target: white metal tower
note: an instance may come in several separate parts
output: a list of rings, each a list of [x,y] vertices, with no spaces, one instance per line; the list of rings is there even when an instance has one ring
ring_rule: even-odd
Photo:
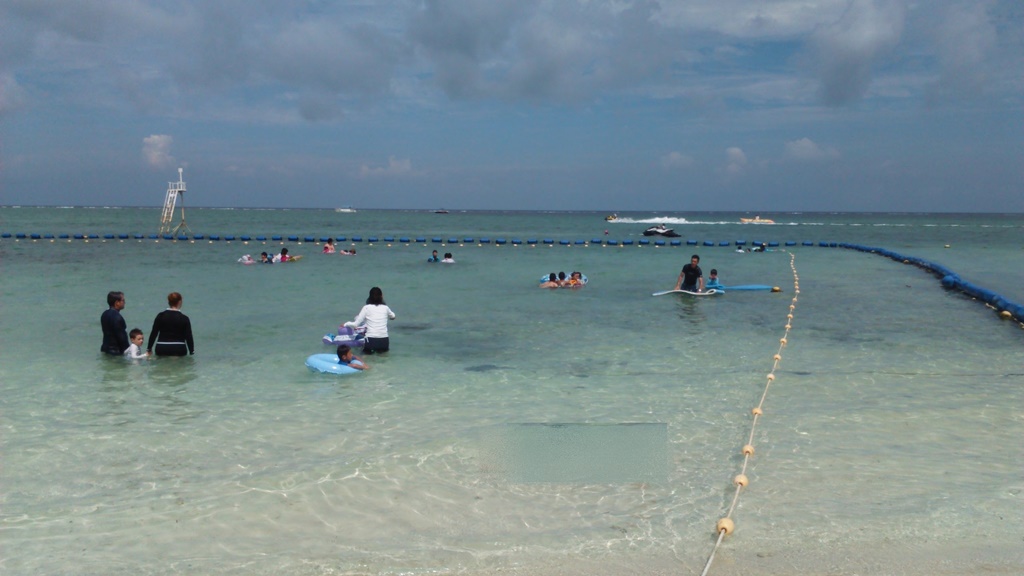
[[[178,168],[179,178],[178,182],[169,182],[168,188],[162,212],[160,234],[169,233],[176,236],[181,231],[191,232],[185,221],[184,204],[184,193],[186,189],[185,183],[182,179],[183,173],[183,168]],[[181,220],[177,225],[172,227],[172,223],[174,210],[179,197],[181,198]]]

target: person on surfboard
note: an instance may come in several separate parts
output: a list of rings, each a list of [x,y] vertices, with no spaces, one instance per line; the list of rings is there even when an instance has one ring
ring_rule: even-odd
[[[683,266],[676,283],[675,290],[681,290],[693,292],[703,292],[704,286],[704,281],[701,269],[698,264],[700,260],[699,255],[695,254],[691,256],[691,260],[689,264]]]

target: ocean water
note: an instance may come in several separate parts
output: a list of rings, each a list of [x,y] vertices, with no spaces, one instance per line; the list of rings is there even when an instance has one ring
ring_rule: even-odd
[[[355,257],[321,255],[318,242],[104,240],[104,234],[155,234],[159,209],[0,208],[0,233],[100,235],[92,240],[0,238],[0,572],[12,574],[700,574],[715,551],[708,574],[1024,574],[1024,329],[917,269],[873,254],[816,246],[819,241],[859,243],[933,260],[1017,303],[1024,302],[1024,215],[766,214],[776,225],[741,225],[738,214],[634,213],[606,223],[604,214],[190,209],[188,225],[196,234],[361,236]],[[101,356],[99,321],[109,289],[126,292],[126,322],[147,332],[170,291],[181,292],[196,335],[196,356],[133,363]],[[307,355],[329,351],[319,339],[358,312],[371,286],[380,286],[397,319],[390,323],[392,352],[368,358],[370,372],[340,377],[312,373],[303,366]],[[673,287],[679,269],[694,252],[728,284],[769,284],[781,292],[736,292],[701,298],[650,295]],[[751,410],[764,397],[764,416],[756,421],[745,488],[732,515],[737,529],[716,549],[715,523],[729,510],[752,425]],[[714,247],[637,245],[644,227],[665,222],[686,240],[715,241]],[[590,279],[583,290],[539,290],[541,274],[580,270]],[[238,257],[286,247],[304,259],[292,265],[242,266]],[[738,253],[718,242],[742,240],[784,244],[768,253]],[[455,254],[456,265],[426,264],[431,249]],[[634,240],[631,246],[592,245],[592,239]],[[426,243],[385,242],[388,236],[426,237]]]

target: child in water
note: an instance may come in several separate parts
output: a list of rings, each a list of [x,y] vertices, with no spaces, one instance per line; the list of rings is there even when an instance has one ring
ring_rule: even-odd
[[[720,283],[718,277],[717,269],[711,269],[708,280],[705,285],[705,290],[716,289],[725,289]]]
[[[132,359],[145,359],[149,357],[141,348],[144,342],[144,335],[140,328],[134,328],[129,333],[130,346],[124,353],[125,358]]]
[[[339,345],[337,349],[337,354],[339,359],[339,363],[358,370],[366,370],[370,368],[362,359],[354,355],[348,345]]]

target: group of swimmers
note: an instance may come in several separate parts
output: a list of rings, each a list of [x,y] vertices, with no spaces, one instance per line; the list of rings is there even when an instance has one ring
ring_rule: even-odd
[[[433,250],[431,256],[427,260],[428,263],[435,263],[439,262],[448,264],[455,263],[452,253],[444,253],[443,259],[439,259],[437,250]]]
[[[553,272],[550,273],[547,280],[542,282],[539,286],[541,288],[553,289],[554,288],[582,288],[586,283],[581,272],[575,270],[567,277],[565,272],[562,271],[557,273]]]
[[[718,278],[718,271],[715,269],[711,269],[707,282],[705,283],[702,271],[699,266],[700,256],[694,253],[689,264],[684,265],[679,275],[674,289],[692,292],[702,292],[706,290],[719,289],[724,289]]]
[[[356,250],[354,249],[349,250],[345,249],[336,250],[333,238],[328,238],[322,249],[322,254],[332,254],[336,253],[339,255],[356,255]]]
[[[147,347],[143,352],[144,334],[140,328],[134,328],[129,332],[125,321],[121,313],[125,306],[125,297],[122,291],[110,291],[107,296],[108,309],[101,315],[101,326],[103,337],[101,352],[114,356],[123,356],[130,359],[145,359],[152,355],[163,356],[182,356],[194,354],[194,341],[192,333],[190,319],[180,311],[183,299],[180,293],[173,292],[168,295],[168,308],[156,315]]]

